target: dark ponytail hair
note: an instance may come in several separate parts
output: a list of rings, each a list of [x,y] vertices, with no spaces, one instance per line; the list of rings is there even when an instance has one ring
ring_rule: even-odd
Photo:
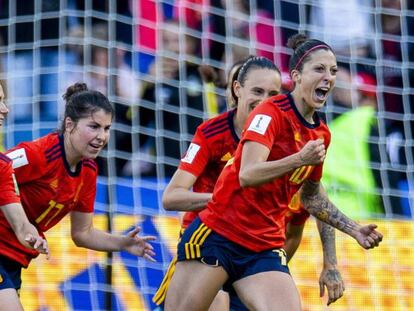
[[[243,87],[248,74],[251,70],[258,69],[266,69],[273,70],[277,72],[281,75],[281,73],[279,69],[272,61],[265,57],[259,56],[249,56],[245,61],[241,67],[236,71],[233,77],[231,87],[231,92],[236,108],[238,104],[238,98],[235,93],[233,87],[233,83],[237,80]]]
[[[313,39],[308,39],[306,35],[298,33],[292,36],[288,39],[287,46],[294,50],[289,62],[289,73],[293,70],[297,70],[300,72],[302,71],[304,63],[308,62],[311,52],[315,51],[319,49],[329,50],[333,53],[332,48],[324,42],[319,40]]]
[[[78,82],[68,87],[65,94],[62,96],[66,103],[65,107],[65,111],[63,121],[61,129],[61,133],[65,133],[65,121],[67,117],[71,118],[73,122],[77,123],[80,119],[88,117],[97,111],[102,110],[106,113],[111,115],[113,119],[114,114],[114,110],[107,97],[101,93],[97,91],[92,90],[88,90],[87,84]]]

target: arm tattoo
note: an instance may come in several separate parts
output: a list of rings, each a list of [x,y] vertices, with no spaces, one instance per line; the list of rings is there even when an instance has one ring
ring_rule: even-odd
[[[307,180],[302,187],[302,193],[301,198],[305,209],[311,214],[322,221],[344,232],[345,233],[350,234],[358,230],[359,226],[356,222],[350,219],[335,207],[329,200],[325,194],[321,192],[320,185],[319,183],[312,182]]]
[[[203,199],[205,200],[201,200],[189,202],[190,204],[190,206],[189,211],[193,211],[201,209],[206,207],[208,202],[211,201],[208,199]]]
[[[321,221],[318,221],[318,228],[321,241],[323,249],[324,259],[325,264],[334,265],[338,264],[337,263],[336,251],[335,238],[335,229],[331,226]]]

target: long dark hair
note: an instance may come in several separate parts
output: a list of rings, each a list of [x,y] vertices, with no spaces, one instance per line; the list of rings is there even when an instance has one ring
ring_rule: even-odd
[[[329,50],[334,53],[332,49],[329,45],[322,41],[314,39],[308,39],[306,35],[298,33],[292,36],[288,39],[287,46],[293,49],[294,51],[289,61],[289,73],[293,70],[297,70],[300,72],[302,71],[304,63],[308,61],[312,52],[321,49]]]

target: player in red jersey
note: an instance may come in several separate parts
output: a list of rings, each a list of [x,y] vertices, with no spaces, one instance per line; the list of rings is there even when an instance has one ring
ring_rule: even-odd
[[[35,227],[29,221],[20,203],[17,187],[15,183],[14,174],[12,167],[12,162],[5,154],[0,153],[0,213],[7,221],[9,225],[9,230],[8,234],[14,236],[20,244],[29,249],[32,249],[40,253],[48,254],[47,242],[41,237]],[[0,310],[24,310],[18,297],[18,293],[15,289],[14,284],[17,279],[15,275],[8,273],[8,267],[13,264],[9,259],[0,256]],[[5,103],[5,97],[2,85],[0,84],[0,126],[1,128],[9,111]]]
[[[99,92],[88,90],[86,84],[77,83],[67,89],[64,98],[66,102],[65,113],[60,133],[51,133],[32,142],[23,142],[5,153],[12,161],[23,207],[30,221],[42,234],[55,225],[65,216],[70,213],[71,221],[71,237],[77,246],[100,251],[117,251],[124,250],[152,261],[154,254],[152,246],[147,242],[155,237],[138,237],[139,228],[135,229],[125,236],[112,234],[93,228],[93,213],[96,190],[97,168],[94,160],[108,141],[113,114],[113,109],[107,98]],[[4,217],[0,214],[0,254],[16,264],[11,272],[18,274],[20,283],[20,273],[22,267],[27,267],[31,260],[39,254],[35,251],[24,248],[10,232],[10,227]],[[17,283],[16,290],[21,286]]]
[[[269,59],[262,57],[250,57],[242,64],[243,69],[235,71],[234,76],[229,80],[231,84],[235,83],[235,90],[243,95],[238,97],[232,91],[233,99],[236,103],[237,109],[230,110],[202,123],[198,128],[184,158],[182,159],[178,168],[164,192],[163,197],[163,205],[166,210],[185,211],[182,221],[182,228],[185,229],[197,216],[200,210],[204,208],[211,198],[214,187],[218,177],[228,160],[232,158],[236,149],[242,129],[248,115],[259,102],[266,98],[280,93],[282,81],[279,69]],[[162,283],[153,300],[159,305],[163,303],[171,276],[173,272],[175,261],[174,259]],[[228,310],[228,295],[221,291],[212,304],[210,310]]]
[[[223,170],[214,189],[212,200],[185,231],[178,246],[178,262],[166,297],[165,310],[206,310],[221,287],[233,286],[241,300],[251,310],[277,310],[283,306],[283,310],[300,310],[301,306],[298,292],[286,264],[286,255],[282,248],[285,241],[285,216],[289,205],[301,200],[305,209],[313,215],[355,238],[363,248],[377,247],[383,236],[375,230],[375,225],[361,226],[341,213],[328,199],[319,184],[325,153],[330,141],[329,129],[318,118],[316,110],[322,107],[334,85],[337,67],[336,58],[330,47],[320,40],[308,40],[302,34],[289,39],[289,44],[294,50],[289,66],[295,87],[292,93],[269,98],[255,108],[249,117],[234,158]]]

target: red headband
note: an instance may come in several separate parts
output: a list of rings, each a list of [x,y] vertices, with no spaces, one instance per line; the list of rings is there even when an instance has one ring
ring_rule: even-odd
[[[322,44],[318,45],[317,45],[311,48],[307,51],[304,54],[299,60],[296,65],[294,69],[295,70],[297,70],[298,67],[306,56],[311,52],[314,50],[318,49],[319,48],[325,48],[330,49],[329,46]]]

